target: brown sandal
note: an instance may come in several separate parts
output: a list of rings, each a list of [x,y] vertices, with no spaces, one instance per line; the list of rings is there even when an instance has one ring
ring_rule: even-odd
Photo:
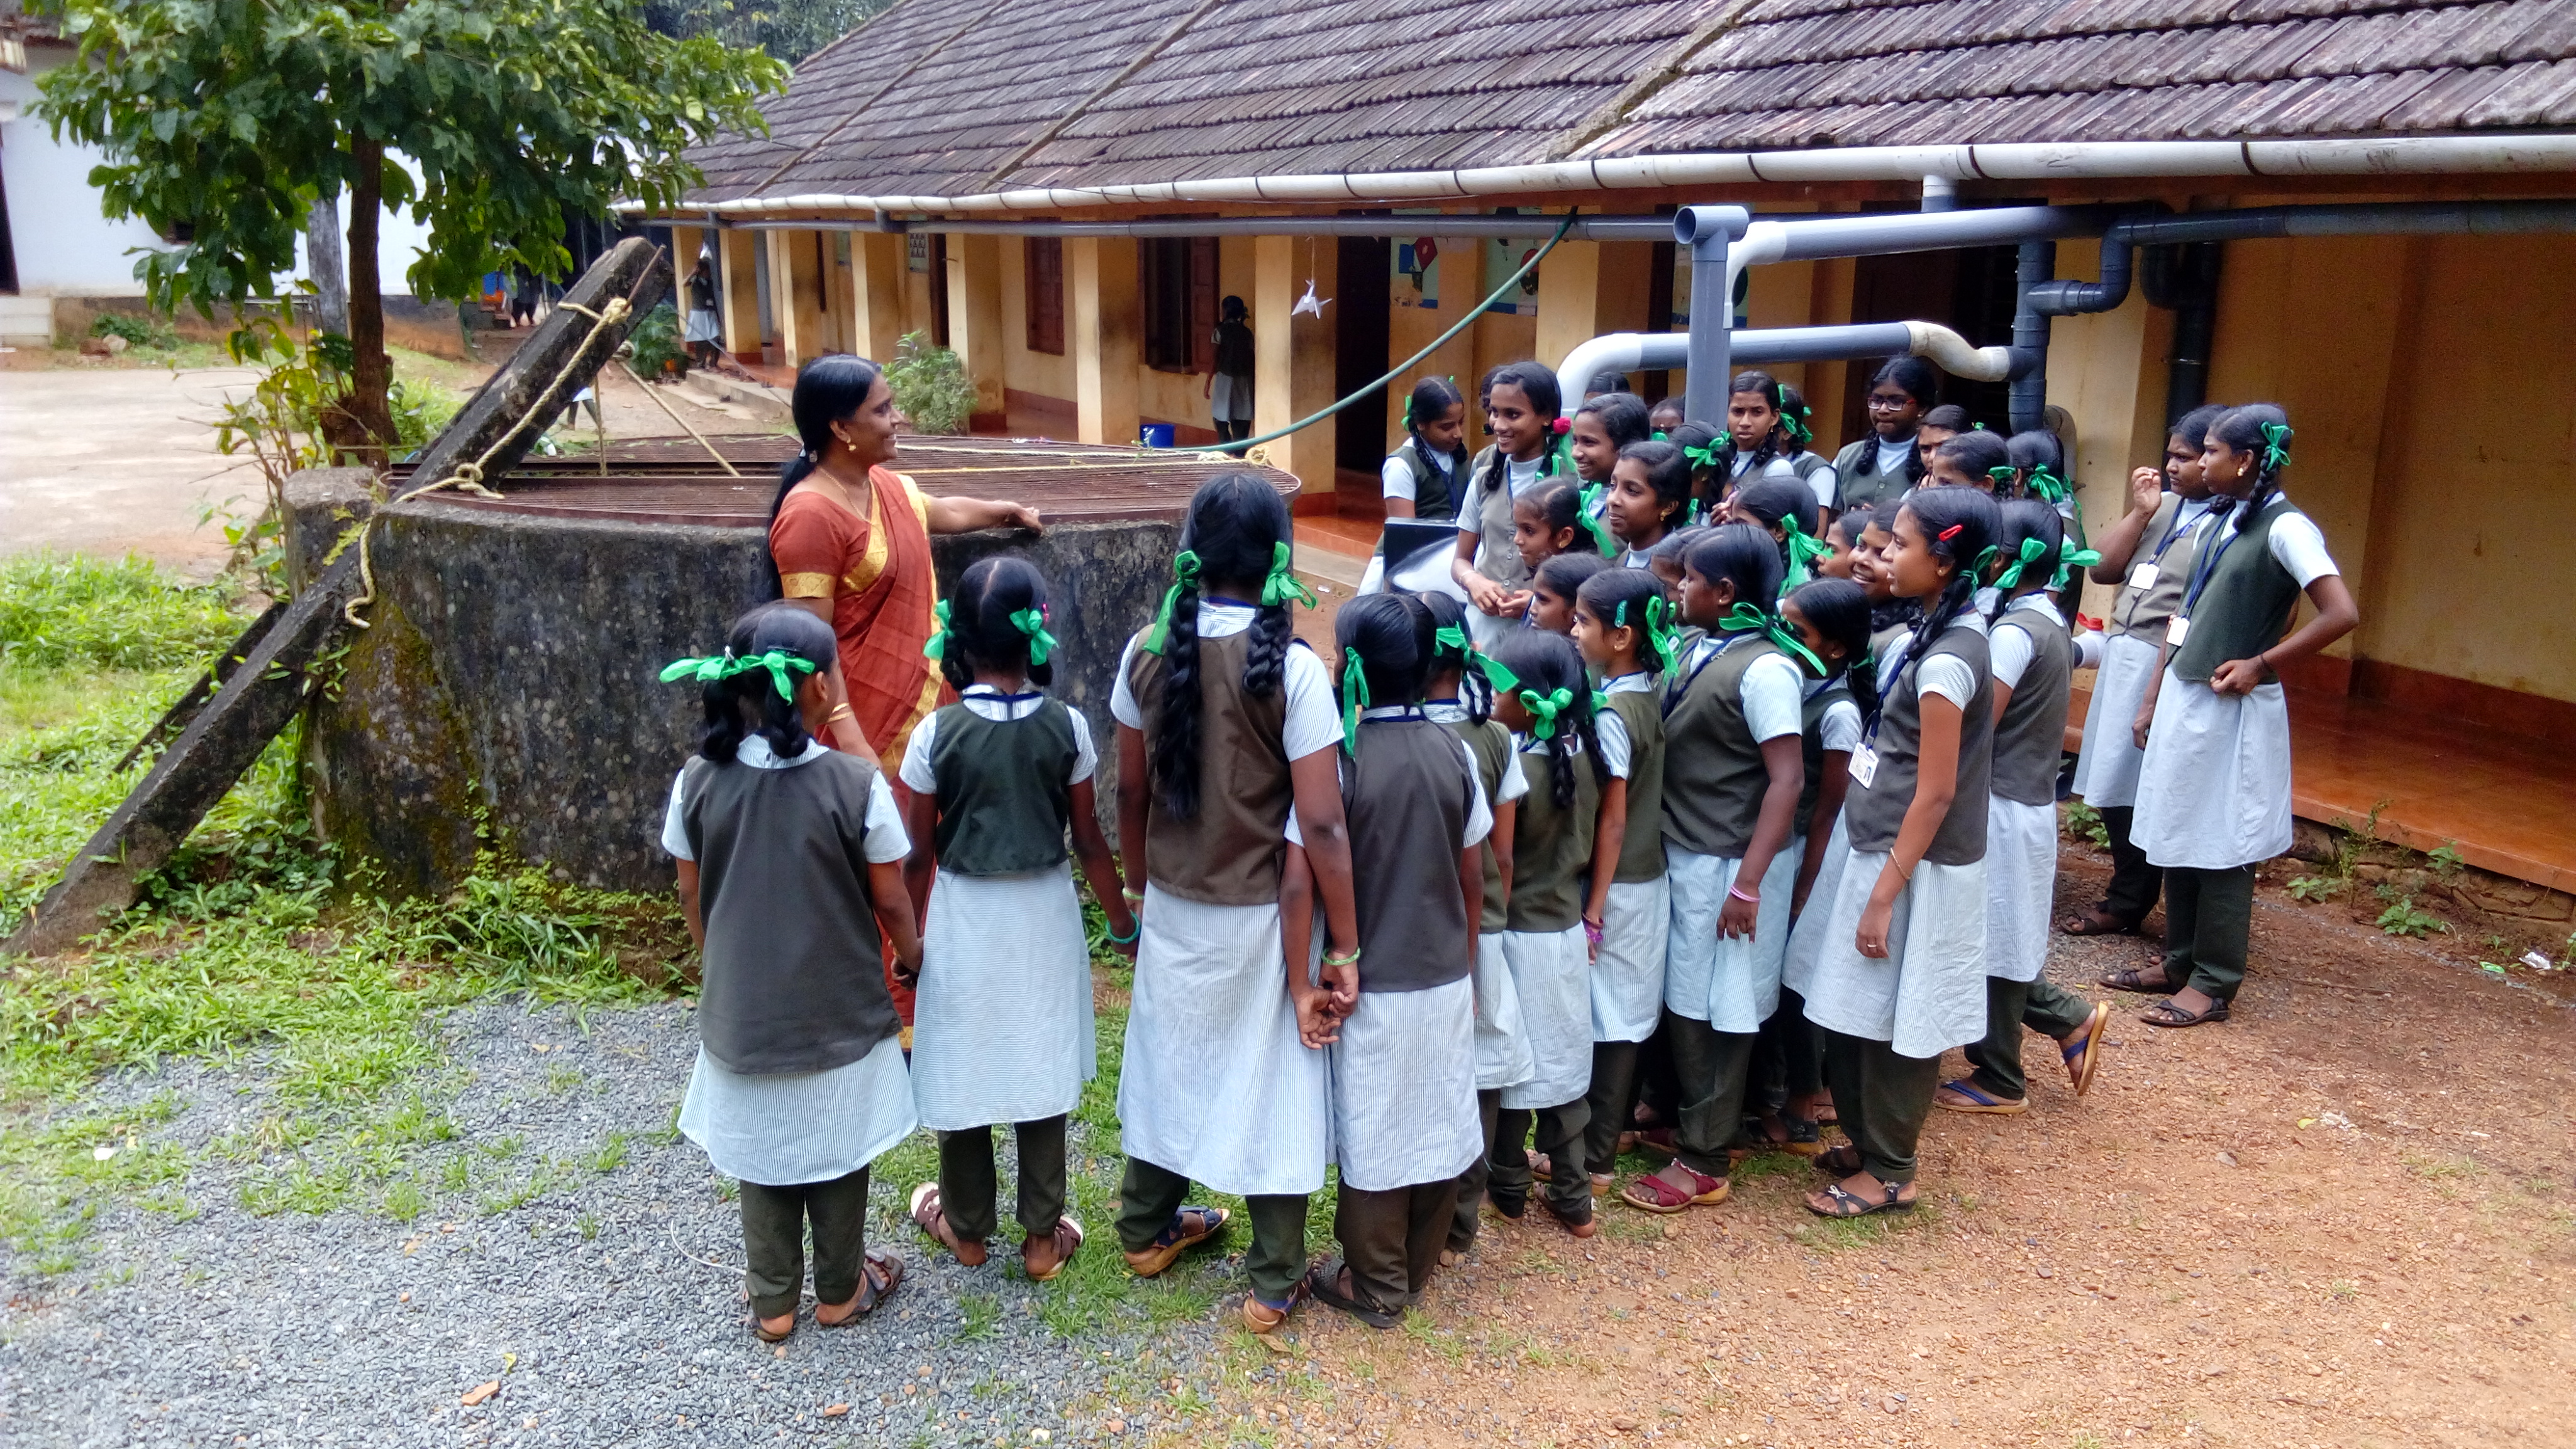
[[[2196,1014],[2184,1009],[2169,999],[2151,1005],[2140,1012],[2140,1019],[2150,1026],[2176,1029],[2229,1020],[2231,1015],[2230,1003],[2214,999],[2208,1008]]]
[[[1086,1234],[1079,1222],[1068,1216],[1061,1217],[1048,1237],[1056,1254],[1055,1264],[1042,1274],[1028,1267],[1029,1248],[1039,1240],[1034,1235],[1025,1241],[1022,1246],[1023,1267],[1033,1282],[1046,1282],[1058,1275],[1083,1243]]]
[[[969,1244],[960,1239],[945,1218],[940,1190],[935,1181],[918,1185],[910,1196],[909,1212],[912,1221],[937,1244],[948,1249],[964,1267],[980,1266],[986,1261],[987,1251],[982,1242]]]
[[[869,1251],[863,1254],[862,1281],[859,1291],[851,1302],[851,1311],[837,1320],[824,1320],[818,1305],[815,1321],[819,1328],[832,1329],[850,1326],[870,1314],[895,1292],[904,1279],[904,1265],[890,1254]]]
[[[2093,910],[2063,922],[2060,927],[2061,933],[2073,937],[2088,937],[2118,935],[2137,935],[2140,929],[2140,922],[2135,921],[2124,923],[2098,910]]]
[[[2108,973],[2098,978],[2098,984],[2111,989],[2138,994],[2160,995],[2181,989],[2181,983],[2173,983],[2163,973],[2159,964],[2157,976],[2151,979],[2138,969],[2125,969]]]

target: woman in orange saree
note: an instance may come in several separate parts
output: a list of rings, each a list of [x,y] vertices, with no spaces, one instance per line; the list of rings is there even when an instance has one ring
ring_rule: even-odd
[[[929,535],[1014,526],[1036,531],[1043,527],[1038,512],[1018,503],[924,496],[910,479],[892,470],[900,417],[889,386],[872,363],[850,355],[818,357],[799,371],[791,406],[804,451],[784,468],[767,538],[781,596],[833,625],[840,664],[833,680],[829,741],[835,748],[876,759],[902,809],[910,805],[899,777],[904,751],[917,724],[941,703],[942,679],[922,650],[936,629],[936,590]],[[907,1025],[911,1018],[911,991],[897,986],[896,1002]]]

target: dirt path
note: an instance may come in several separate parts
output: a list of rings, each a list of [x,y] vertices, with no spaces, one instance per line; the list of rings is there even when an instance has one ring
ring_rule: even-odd
[[[1409,1334],[1381,1335],[1317,1313],[1303,1351],[1260,1371],[1235,1406],[1293,1442],[1556,1445],[2040,1445],[2087,1449],[2123,1443],[2380,1446],[2571,1442],[2576,1285],[2576,1103],[2565,1069],[2576,1034],[2567,1008],[2265,887],[2257,914],[2254,973],[2232,1024],[2172,1034],[2141,1026],[2122,997],[2103,1074],[2080,1104],[2043,1050],[2030,1050],[2034,1107],[2019,1118],[1937,1115],[1926,1142],[1923,1209],[1909,1218],[1825,1226],[1797,1206],[1812,1174],[1785,1157],[1748,1164],[1732,1204],[1665,1221],[1610,1207],[1604,1235],[1585,1245],[1552,1228],[1494,1220],[1468,1270],[1445,1278]],[[2060,941],[2051,972],[2075,983],[2148,954],[2136,940]],[[2059,899],[2091,899],[2103,866],[2069,850]]]

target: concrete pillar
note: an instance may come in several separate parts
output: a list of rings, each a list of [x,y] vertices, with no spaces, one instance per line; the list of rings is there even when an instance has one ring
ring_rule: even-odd
[[[823,258],[820,232],[779,230],[763,233],[769,248],[773,311],[778,330],[782,361],[791,368],[831,350],[823,297]]]
[[[1126,238],[1075,237],[1064,240],[1071,318],[1068,341],[1075,365],[1077,438],[1086,443],[1133,444],[1139,430],[1140,315],[1138,293],[1138,252],[1134,240]],[[952,292],[951,326],[956,327],[959,315],[958,300]],[[993,308],[998,319],[998,285]]]
[[[1554,370],[1576,346],[1604,333],[1642,330],[1646,325],[1651,282],[1652,243],[1641,242],[1562,241],[1541,263],[1536,340],[1536,360]],[[1567,398],[1569,408],[1581,399]]]
[[[860,232],[852,233],[851,285],[852,289],[853,347],[857,354],[881,364],[892,361],[905,327],[906,238],[899,234]]]
[[[986,235],[949,236],[946,246],[951,348],[958,354],[977,391],[972,424],[1000,430],[1004,425],[1007,346],[1003,333],[1004,312],[1001,273],[1002,238]],[[1133,310],[1133,247],[1129,244],[1130,262],[1128,293]],[[1129,324],[1132,352],[1134,323]]]
[[[1318,299],[1334,297],[1338,289],[1338,253],[1331,244],[1309,245],[1309,239],[1279,236],[1254,238],[1254,289],[1250,300],[1256,349],[1254,435],[1264,434],[1286,426],[1330,404],[1336,398],[1336,331],[1329,306],[1323,318],[1289,315],[1311,279]],[[1335,489],[1335,430],[1327,421],[1265,445],[1268,460],[1298,476],[1303,494],[1329,501]],[[1384,285],[1383,279],[1370,278],[1369,285]]]
[[[762,348],[756,257],[764,233],[740,230],[721,231],[722,283],[720,302],[724,347],[733,356],[759,361]]]

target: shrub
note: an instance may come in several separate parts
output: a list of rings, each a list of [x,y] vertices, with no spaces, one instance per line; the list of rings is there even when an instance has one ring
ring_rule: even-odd
[[[976,398],[975,388],[956,352],[931,344],[924,333],[917,331],[905,334],[899,342],[894,362],[884,370],[897,404],[915,432],[930,435],[954,435],[966,432]]]
[[[670,362],[677,361],[684,370],[687,364],[686,350],[681,343],[679,317],[674,307],[666,302],[649,311],[636,325],[630,334],[633,367],[640,376],[650,379],[660,376]]]
[[[177,347],[178,339],[175,327],[163,319],[115,312],[106,312],[97,316],[91,325],[90,335],[96,337],[116,336],[124,338],[131,346],[167,350]]]
[[[453,390],[434,383],[417,383],[396,379],[390,386],[389,405],[396,430],[399,448],[405,451],[423,448],[445,430],[462,408],[463,402]]]

